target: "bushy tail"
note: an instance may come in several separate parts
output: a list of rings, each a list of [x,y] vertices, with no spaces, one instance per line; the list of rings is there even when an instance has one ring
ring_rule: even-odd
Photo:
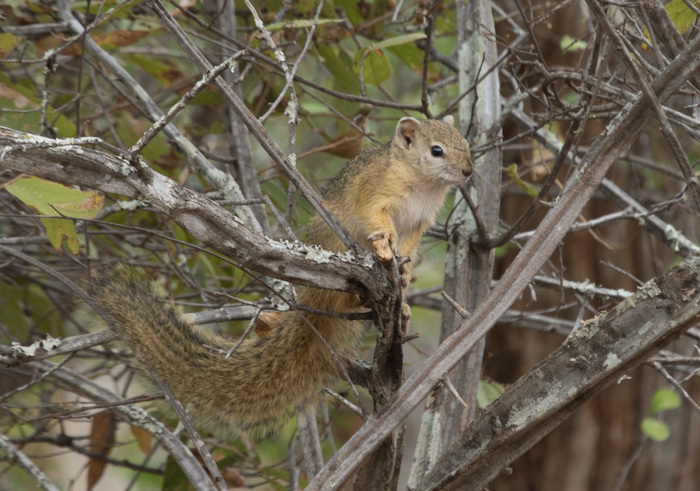
[[[295,407],[316,402],[321,389],[337,374],[337,362],[313,332],[293,312],[276,316],[279,322],[265,338],[245,341],[229,358],[224,357],[234,342],[218,336],[209,334],[182,321],[171,304],[157,297],[150,283],[139,274],[126,267],[118,267],[100,275],[100,280],[93,283],[91,293],[105,312],[110,316],[119,335],[136,353],[139,359],[157,373],[170,387],[183,404],[191,404],[198,421],[221,428],[242,431],[261,437],[274,433],[289,419]],[[314,323],[328,323],[328,318],[318,317]],[[333,319],[336,325],[330,327],[338,330],[338,319]]]

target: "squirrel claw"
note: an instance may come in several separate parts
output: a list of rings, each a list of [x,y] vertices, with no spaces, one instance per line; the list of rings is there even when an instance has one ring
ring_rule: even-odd
[[[390,263],[394,257],[394,246],[396,241],[391,234],[381,231],[370,234],[369,239],[372,243],[381,262],[384,263]]]
[[[408,332],[410,323],[411,315],[411,310],[409,304],[403,303],[401,307],[401,328],[404,335]]]
[[[412,277],[411,273],[409,272],[400,272],[400,276],[401,286],[403,289],[407,288],[411,281]]]

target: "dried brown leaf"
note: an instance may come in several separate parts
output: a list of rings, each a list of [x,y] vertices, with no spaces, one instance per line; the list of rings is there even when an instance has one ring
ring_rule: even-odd
[[[96,414],[93,418],[92,426],[88,448],[93,453],[101,457],[106,457],[111,450],[114,444],[114,434],[116,425],[116,421],[110,410]],[[94,457],[90,459],[87,476],[87,488],[92,489],[102,476],[107,462],[102,458]]]

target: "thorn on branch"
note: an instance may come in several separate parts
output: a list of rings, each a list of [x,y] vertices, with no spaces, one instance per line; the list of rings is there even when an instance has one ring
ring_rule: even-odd
[[[463,319],[468,319],[472,314],[462,307],[443,290],[441,294],[443,297],[455,310]]]

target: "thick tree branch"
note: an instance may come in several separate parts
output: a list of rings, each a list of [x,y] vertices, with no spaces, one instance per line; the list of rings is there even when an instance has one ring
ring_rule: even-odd
[[[562,422],[586,401],[633,368],[644,362],[647,358],[685,330],[700,321],[700,255],[693,255],[667,273],[639,288],[636,294],[616,306],[612,311],[602,314],[586,323],[559,348],[519,380],[487,408],[467,430],[460,442],[439,460],[423,482],[415,489],[481,489],[512,461],[530,448]]]
[[[227,210],[202,195],[181,186],[170,179],[152,170],[141,161],[131,162],[123,158],[97,151],[73,146],[61,146],[61,141],[31,135],[0,127],[0,167],[38,176],[67,184],[77,185],[146,201],[167,215],[203,243],[259,273],[305,285],[360,293],[366,286],[370,291],[379,292],[384,288],[384,274],[377,262],[369,255],[358,256],[352,253],[336,254],[299,243],[273,241],[248,227]]]

